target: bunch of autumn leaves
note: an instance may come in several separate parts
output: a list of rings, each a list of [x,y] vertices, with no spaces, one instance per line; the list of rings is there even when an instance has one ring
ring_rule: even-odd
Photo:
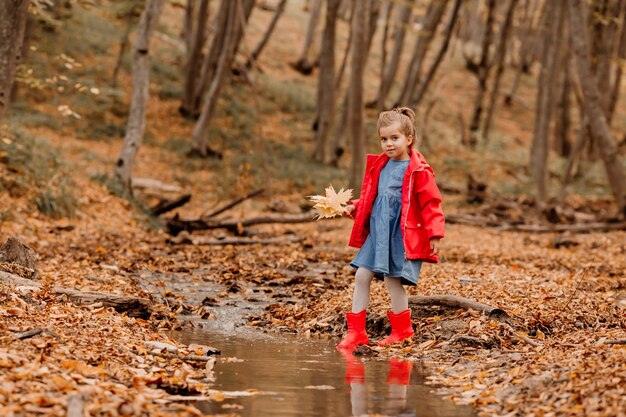
[[[313,209],[317,210],[317,220],[324,218],[331,218],[343,215],[347,213],[346,207],[349,205],[353,193],[352,189],[345,189],[341,188],[337,193],[331,184],[325,190],[325,195],[313,195],[308,197],[314,204]]]

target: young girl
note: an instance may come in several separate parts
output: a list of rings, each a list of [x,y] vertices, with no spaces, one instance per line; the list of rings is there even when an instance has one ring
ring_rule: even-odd
[[[382,152],[378,155],[368,155],[365,173],[360,198],[347,207],[348,215],[355,218],[349,245],[360,249],[350,266],[357,267],[351,313],[346,313],[348,332],[337,348],[353,351],[357,346],[370,343],[365,330],[366,314],[370,296],[370,285],[373,278],[383,279],[391,299],[391,310],[388,315],[392,330],[390,336],[378,343],[383,346],[402,341],[412,336],[411,313],[408,307],[408,297],[403,285],[416,285],[423,261],[437,263],[439,253],[439,242],[444,236],[444,217],[441,208],[441,195],[436,185],[433,171],[421,154],[412,148],[415,140],[414,113],[411,109],[404,107],[380,113],[377,126]]]

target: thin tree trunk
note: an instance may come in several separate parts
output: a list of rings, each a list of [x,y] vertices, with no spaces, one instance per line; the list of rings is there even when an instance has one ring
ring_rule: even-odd
[[[400,7],[397,11],[394,23],[394,31],[392,36],[393,42],[393,47],[392,52],[381,82],[377,98],[376,99],[379,109],[385,108],[385,102],[396,76],[402,54],[406,32],[412,13],[412,8],[414,0],[408,0],[399,4]]]
[[[134,20],[132,11],[128,13],[125,32],[120,43],[120,47],[118,55],[114,69],[112,77],[111,85],[112,89],[117,87],[117,83],[119,72],[121,69],[123,58],[125,54],[129,44],[129,39]]]
[[[360,182],[364,171],[364,130],[363,122],[364,112],[363,93],[364,71],[366,62],[367,50],[367,21],[369,14],[371,5],[370,0],[366,0],[357,2],[354,19],[351,29],[353,31],[352,40],[353,42],[351,64],[351,73],[349,89],[349,100],[350,106],[348,110],[348,124],[351,140],[352,160],[350,169],[349,182],[351,188],[356,188]]]
[[[209,0],[200,0],[200,4],[197,16],[193,25],[194,30],[185,68],[184,86],[183,97],[180,112],[185,115],[188,116],[193,114],[196,89],[196,85],[198,81],[202,53],[206,40],[206,26],[208,22],[209,14]]]
[[[398,106],[407,105],[415,95],[416,89],[420,81],[420,75],[425,56],[434,37],[438,26],[441,20],[447,6],[448,0],[431,0],[428,7],[423,23],[418,35],[411,60],[408,67],[402,90],[396,102],[394,107]]]
[[[568,0],[570,21],[570,34],[578,75],[583,92],[585,112],[589,117],[592,134],[600,141],[601,156],[605,166],[609,183],[622,216],[626,216],[626,174],[620,158],[616,142],[612,136],[606,117],[602,109],[601,96],[592,74],[590,65],[591,59],[587,32],[583,22],[582,13],[583,4],[581,0]]]
[[[115,175],[128,194],[132,193],[131,181],[132,169],[144,135],[146,109],[149,96],[149,48],[151,36],[157,24],[164,1],[160,0],[149,0],[145,7],[140,20],[134,52],[132,73],[133,85],[132,96],[125,136],[120,154],[116,163]]]
[[[21,58],[21,53],[23,40],[27,17],[27,13],[29,1],[25,0],[4,0],[0,2],[0,122],[2,119],[6,108],[9,102],[16,68]]]
[[[194,36],[195,24],[195,10],[196,0],[187,0],[185,11],[184,23],[183,34],[185,43],[185,47],[187,56],[190,56],[192,49]]]
[[[385,71],[387,64],[387,46],[389,27],[390,19],[391,13],[392,15],[393,3],[388,0],[385,4],[385,22],[383,32],[381,39],[381,50],[380,73],[380,79],[379,90],[376,98],[372,101],[371,106],[375,106],[377,108],[382,111],[384,107],[384,102],[378,98],[382,97],[381,91],[386,90],[385,81]]]
[[[445,30],[444,39],[439,51],[421,84],[410,104],[413,107],[417,107],[422,99],[440,64],[448,48],[455,24],[458,18],[459,10],[464,0],[455,0],[447,26]]]
[[[216,30],[212,40],[208,53],[205,55],[200,73],[200,79],[196,86],[194,104],[188,117],[194,118],[199,116],[203,97],[207,88],[208,82],[213,76],[217,67],[222,48],[224,44],[225,30],[228,17],[227,12],[229,0],[222,0],[215,19]],[[182,115],[187,114],[181,110]]]
[[[571,150],[571,143],[569,136],[571,121],[570,113],[571,111],[571,74],[569,62],[571,62],[568,44],[568,42],[563,45],[561,51],[557,51],[558,55],[558,68],[559,80],[557,83],[559,88],[557,96],[559,97],[556,104],[556,116],[555,120],[553,148],[560,157],[568,157]],[[567,34],[564,35],[567,40]]]
[[[611,91],[609,102],[609,109],[608,120],[609,125],[615,112],[616,105],[618,101],[621,88],[621,84],[624,62],[626,62],[626,7],[623,13],[621,27],[621,34],[619,40],[617,56],[618,62],[615,68],[615,72],[613,78],[613,84]]]
[[[348,37],[345,52],[344,51],[342,62],[340,68],[336,77],[335,87],[338,92],[340,89],[348,59],[352,44],[352,31],[348,32]],[[354,0],[350,0],[352,5],[351,9],[349,21],[351,23],[353,20],[356,1]]]
[[[555,91],[557,59],[563,23],[563,9],[558,3],[553,3],[550,14],[550,19],[546,19],[545,31],[548,33],[543,50],[542,65],[537,86],[536,112],[533,143],[531,147],[530,164],[529,170],[536,187],[537,199],[541,204],[547,200],[548,193],[547,174],[549,134],[550,122],[552,118]]]
[[[270,38],[274,30],[279,19],[282,15],[286,6],[287,0],[281,0],[277,7],[269,26],[260,42],[259,43],[251,54],[246,63],[244,68],[251,68],[254,64],[260,55]]]
[[[588,125],[589,123],[587,118],[584,114],[584,109],[581,107],[580,111],[582,115],[580,127],[576,139],[574,143],[573,148],[569,154],[564,175],[561,184],[560,201],[563,202],[567,194],[567,189],[571,182],[572,176],[573,178],[574,167],[582,152],[585,140],[585,139],[589,137],[588,132]]]
[[[299,58],[295,64],[293,64],[293,68],[306,75],[311,73],[314,65],[311,58],[314,38],[321,12],[322,6],[322,0],[313,0],[313,5],[311,9],[308,25],[302,52]]]
[[[513,13],[518,0],[510,0],[506,13],[505,18],[500,30],[500,37],[496,53],[497,66],[495,71],[494,80],[494,84],[489,99],[482,129],[482,136],[486,144],[489,142],[489,136],[495,103],[499,94],[501,77],[503,73],[508,39],[510,35],[513,19]]]
[[[201,114],[193,129],[192,136],[192,153],[204,157],[215,153],[209,147],[206,135],[207,128],[215,110],[220,93],[226,77],[231,67],[240,33],[243,29],[241,20],[239,15],[240,11],[239,1],[228,1],[226,25],[224,29],[225,34],[224,43],[213,79],[205,100]]]
[[[489,60],[489,53],[493,31],[493,25],[495,9],[495,0],[487,0],[487,14],[481,48],[481,57],[479,62],[475,69],[475,73],[478,80],[478,89],[475,100],[473,115],[469,126],[470,132],[470,145],[475,146],[478,142],[476,137],[480,124],[481,117],[483,109],[483,99],[487,86],[487,81],[491,67]]]
[[[322,41],[317,96],[318,120],[318,127],[315,133],[314,141],[315,147],[313,159],[319,162],[326,162],[328,159],[328,137],[334,121],[335,109],[335,90],[334,86],[335,66],[335,51],[336,23],[338,11],[341,0],[327,0],[326,18],[324,31]]]

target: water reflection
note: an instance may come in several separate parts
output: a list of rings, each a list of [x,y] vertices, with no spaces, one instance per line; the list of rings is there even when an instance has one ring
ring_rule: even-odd
[[[475,415],[471,408],[458,406],[431,393],[432,388],[424,384],[424,376],[413,362],[400,359],[385,361],[364,360],[349,353],[335,351],[334,343],[319,341],[311,341],[290,337],[268,337],[254,333],[248,335],[235,337],[214,333],[192,332],[174,334],[181,342],[210,344],[223,352],[214,369],[216,380],[213,388],[226,391],[257,390],[267,394],[228,399],[221,403],[206,403],[196,404],[201,411],[208,414],[231,414],[245,416],[305,416],[318,417],[378,415],[388,416],[443,417],[467,417]]]

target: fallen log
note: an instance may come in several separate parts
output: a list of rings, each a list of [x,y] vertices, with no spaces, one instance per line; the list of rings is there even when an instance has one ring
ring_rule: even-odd
[[[136,177],[131,179],[131,183],[133,188],[148,190],[151,190],[164,193],[177,193],[182,191],[182,188],[180,186],[173,184],[167,184],[155,179],[149,178],[144,178]]]
[[[180,244],[191,244],[201,246],[213,246],[236,245],[249,245],[260,244],[269,245],[301,242],[303,238],[299,236],[290,236],[266,238],[248,238],[226,237],[221,239],[217,239],[201,236],[193,237],[187,234],[183,238],[179,239],[183,234],[182,232],[181,234],[168,240],[169,243]]]
[[[90,305],[96,303],[102,303],[103,306],[112,307],[119,312],[125,312],[131,317],[135,317],[147,319],[152,312],[150,300],[143,298],[121,295],[86,291],[86,292],[60,288],[54,288],[53,292],[58,295],[65,295],[72,303],[80,305]]]
[[[473,300],[458,296],[444,295],[436,295],[432,296],[415,296],[409,297],[409,307],[416,307],[432,305],[445,306],[449,307],[474,309],[492,317],[499,318],[508,317],[508,314],[504,310],[481,303]]]
[[[263,189],[258,189],[251,192],[230,202],[225,205],[214,210],[206,214],[200,216],[201,219],[206,219],[211,218],[228,210],[238,205],[246,200],[254,197],[261,194],[266,190]]]
[[[167,231],[172,235],[176,235],[183,230],[188,231],[205,230],[221,228],[225,228],[230,230],[237,231],[242,227],[262,224],[281,223],[300,223],[314,221],[316,212],[314,211],[309,211],[305,213],[292,215],[287,214],[281,215],[270,215],[262,216],[240,220],[216,220],[204,219],[186,220],[180,219],[177,214],[174,218],[167,220]]]
[[[541,226],[543,225],[503,225],[499,227],[500,230],[509,231],[519,231],[539,233],[561,232],[580,233],[600,232],[626,230],[626,222],[608,223],[603,223],[597,222],[595,223],[572,224]]]

